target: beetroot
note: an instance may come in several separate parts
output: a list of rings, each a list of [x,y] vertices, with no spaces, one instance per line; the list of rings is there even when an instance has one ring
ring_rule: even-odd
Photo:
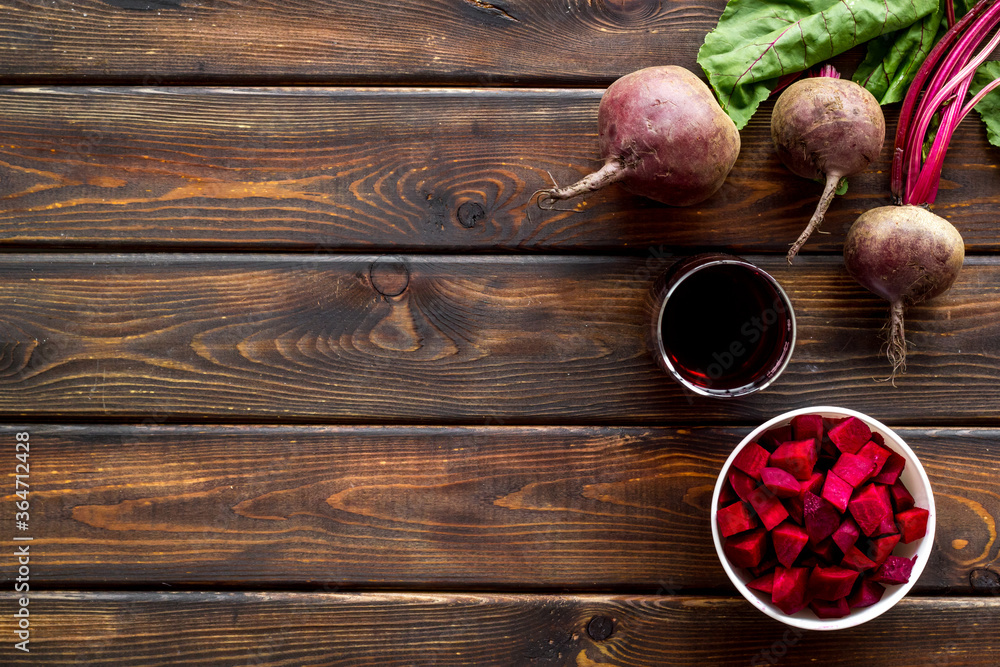
[[[773,570],[748,582],[746,587],[763,592],[769,595],[772,595],[775,574]]]
[[[859,450],[871,439],[872,433],[868,425],[858,418],[851,416],[834,426],[829,431],[828,436],[841,452],[850,453],[855,453]]]
[[[804,497],[804,518],[805,528],[811,543],[815,544],[832,535],[841,524],[841,515],[831,503],[808,491]]]
[[[818,448],[823,439],[824,431],[824,424],[823,419],[820,415],[808,414],[801,414],[792,418],[790,424],[793,431],[793,438],[787,438],[787,440],[803,440],[811,438],[815,440]]]
[[[776,527],[771,534],[777,561],[786,567],[791,567],[796,559],[802,551],[809,539],[808,533],[800,527],[789,521],[785,521]]]
[[[806,590],[811,569],[803,567],[786,568],[780,565],[775,568],[772,593],[772,602],[785,613],[791,615],[797,613],[807,606]]]
[[[964,242],[959,232],[948,221],[919,206],[883,206],[866,211],[853,224],[846,237],[843,252],[847,271],[861,285],[890,303],[887,355],[892,367],[891,379],[905,370],[906,348],[904,321],[905,308],[941,294],[951,287],[958,275],[964,261]]]
[[[884,564],[880,566],[873,577],[873,581],[893,585],[897,585],[905,583],[909,581],[916,558],[916,556],[910,559],[889,555]]]
[[[865,578],[860,581],[860,585],[848,596],[848,604],[850,608],[859,608],[871,606],[880,601],[886,589],[880,584],[868,578]]]
[[[926,534],[926,529],[929,516],[929,510],[921,508],[911,508],[895,515],[895,519],[900,527],[901,541],[904,543],[909,543],[921,538]]]
[[[810,439],[800,440],[782,443],[770,456],[768,466],[780,468],[790,473],[798,480],[808,480],[812,474],[818,455],[814,440]]]
[[[717,518],[719,525],[720,534],[726,537],[751,529],[758,525],[758,519],[741,500],[719,510],[717,514]]]
[[[836,531],[831,535],[832,539],[837,545],[843,553],[847,553],[855,544],[858,540],[860,536],[860,531],[856,523],[852,518],[848,516],[843,521]]]
[[[913,508],[915,505],[915,501],[913,497],[905,486],[902,481],[897,479],[889,489],[892,505],[897,513]]]
[[[874,465],[873,471],[869,477],[877,476],[880,472],[892,453],[887,449],[873,441],[869,441],[858,451],[858,455],[871,460]]]
[[[739,470],[731,469],[728,475],[728,480],[732,488],[738,497],[743,500],[749,502],[750,495],[756,487],[756,481],[752,478]]]
[[[754,479],[761,480],[761,472],[766,465],[770,454],[768,451],[755,442],[751,442],[740,451],[735,458],[732,465]]]
[[[842,453],[830,471],[834,473],[853,488],[861,486],[874,472],[874,464],[871,459],[856,454]]]
[[[862,171],[880,154],[885,138],[885,119],[878,102],[872,94],[854,82],[841,79],[833,67],[824,67],[820,76],[801,79],[786,88],[775,103],[771,119],[771,134],[778,156],[788,169],[799,176],[824,182],[824,189],[815,211],[805,229],[787,253],[789,264],[812,233],[821,223],[842,179]]]
[[[846,597],[850,592],[860,572],[855,570],[834,565],[829,567],[816,566],[810,574],[808,582],[808,590],[816,598],[830,601]]]
[[[889,457],[884,464],[880,472],[872,480],[878,483],[885,484],[890,486],[895,484],[905,467],[905,458],[894,452],[890,452]]]
[[[733,121],[727,116],[706,84],[688,69],[675,66],[656,66],[629,73],[612,83],[602,97],[598,110],[599,147],[604,164],[599,170],[568,186],[539,191],[538,206],[551,209],[556,202],[594,191],[615,182],[628,191],[669,205],[686,206],[704,201],[719,189],[735,163],[740,149],[740,136]]]
[[[848,503],[854,490],[854,487],[839,477],[833,469],[827,473],[821,497],[828,501],[838,509],[842,513],[847,511]]]
[[[767,533],[763,527],[725,538],[723,548],[725,553],[732,563],[739,567],[753,567],[761,563],[767,544]]]
[[[809,607],[815,613],[817,617],[821,619],[841,618],[850,614],[850,608],[846,598],[840,598],[835,601],[826,601],[817,599],[810,602]]]
[[[800,495],[800,483],[796,478],[786,471],[779,468],[772,468],[768,467],[761,470],[761,479],[764,485],[776,496],[780,498],[790,498]]]
[[[779,499],[765,487],[759,487],[750,494],[749,501],[767,530],[772,530],[789,516],[788,512]]]
[[[845,567],[860,571],[869,570],[867,569],[875,568],[877,564],[866,556],[857,546],[851,546],[844,554],[841,565]]]
[[[868,543],[867,548],[863,550],[863,553],[878,565],[883,564],[893,550],[900,541],[901,537],[898,533],[873,539]]]
[[[864,535],[870,536],[875,535],[886,514],[891,514],[892,508],[887,496],[883,497],[878,488],[886,488],[879,485],[869,483],[857,491],[849,503],[849,510]]]

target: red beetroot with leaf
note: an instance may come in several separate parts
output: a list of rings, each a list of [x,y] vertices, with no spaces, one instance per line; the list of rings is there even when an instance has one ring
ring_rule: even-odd
[[[912,495],[900,478],[907,460],[887,446],[883,438],[857,417],[825,421],[818,415],[801,415],[789,426],[769,430],[756,441],[737,454],[719,496],[732,499],[715,510],[725,555],[734,566],[746,568],[754,577],[747,586],[765,596],[786,614],[795,614],[807,608],[820,619],[840,618],[859,608],[878,603],[887,587],[909,582],[915,560],[892,554],[897,545],[914,542],[926,536],[929,511],[915,506]]]

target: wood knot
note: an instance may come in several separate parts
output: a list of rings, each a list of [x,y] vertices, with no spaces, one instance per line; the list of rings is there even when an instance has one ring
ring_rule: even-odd
[[[369,279],[374,290],[384,297],[395,297],[400,295],[407,289],[410,277],[409,269],[403,259],[398,257],[380,257],[369,266]]]
[[[588,634],[594,641],[603,641],[612,635],[614,628],[613,619],[604,615],[599,615],[592,618],[587,627]]]
[[[971,587],[977,592],[984,592],[996,595],[1000,595],[1000,574],[992,570],[985,568],[976,568],[971,571],[969,577]]]
[[[485,217],[485,210],[483,206],[477,202],[465,202],[458,207],[457,214],[458,221],[464,228],[472,228]]]
[[[619,24],[642,23],[660,14],[662,9],[662,0],[617,0],[613,1],[605,0],[598,0],[595,7],[606,17]]]

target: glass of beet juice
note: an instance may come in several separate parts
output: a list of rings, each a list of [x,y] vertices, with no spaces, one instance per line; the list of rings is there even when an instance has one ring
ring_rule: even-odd
[[[796,326],[793,309],[787,294],[772,276],[745,260],[724,253],[708,253],[678,261],[656,284],[654,290],[653,340],[658,361],[683,386],[700,395],[716,397],[737,397],[763,389],[778,377],[789,361],[795,344]]]

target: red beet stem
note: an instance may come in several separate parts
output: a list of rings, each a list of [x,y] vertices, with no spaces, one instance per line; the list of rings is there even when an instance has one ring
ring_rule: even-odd
[[[973,56],[979,46],[1000,21],[1000,4],[993,0],[980,0],[963,18],[952,26],[933,49],[919,70],[904,100],[900,113],[894,148],[890,188],[895,202],[918,205],[933,202],[937,192],[944,159],[948,145],[958,125],[968,112],[986,93],[978,94],[972,103],[963,104],[976,69],[1000,43],[1000,32]],[[940,112],[940,123],[934,140],[926,158],[922,159],[923,144],[933,118]]]

